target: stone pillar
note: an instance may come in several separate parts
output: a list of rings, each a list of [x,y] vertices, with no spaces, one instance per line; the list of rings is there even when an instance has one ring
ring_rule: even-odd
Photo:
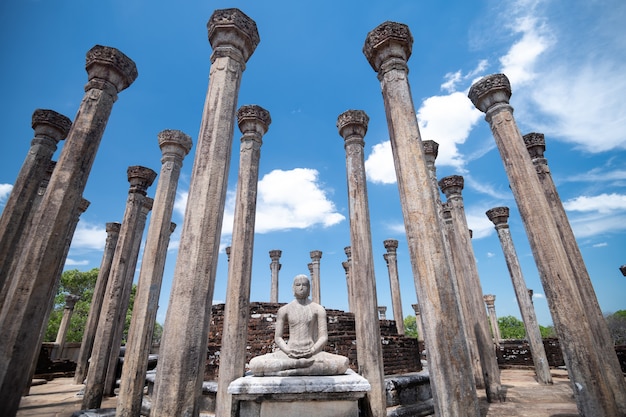
[[[529,153],[553,216],[573,272],[577,290],[583,302],[585,314],[589,321],[598,356],[606,370],[605,376],[609,380],[608,384],[613,390],[619,404],[619,409],[626,414],[626,386],[621,369],[605,319],[599,304],[587,269],[566,213],[551,175],[547,160],[544,156],[545,148],[545,136],[540,133],[530,133],[522,137]]]
[[[85,88],[86,92],[47,189],[37,210],[33,215],[22,254],[15,268],[9,298],[5,303],[0,314],[0,326],[3,342],[0,346],[0,402],[9,416],[17,410],[22,390],[27,381],[29,369],[39,335],[34,329],[40,329],[54,288],[56,276],[50,271],[56,271],[64,255],[65,241],[73,222],[74,210],[80,202],[107,121],[118,93],[128,87],[137,77],[136,64],[116,49],[97,45],[87,53],[86,66],[89,80]]]
[[[508,207],[498,207],[490,209],[486,213],[487,217],[494,223],[500,241],[516,295],[524,324],[538,382],[544,384],[552,384],[552,379],[549,366],[532,301],[532,290],[527,289],[515,249],[507,222],[509,215],[509,211]]]
[[[270,267],[271,273],[271,284],[270,299],[270,303],[278,303],[279,273],[281,266],[279,261],[282,254],[282,250],[270,250],[269,255],[271,259]]]
[[[32,125],[35,135],[31,142],[31,146],[15,182],[11,193],[5,205],[0,218],[0,289],[8,281],[10,266],[18,256],[18,242],[21,238],[27,225],[27,220],[33,208],[33,204],[39,190],[59,141],[65,139],[71,126],[70,119],[52,110],[36,109],[32,116]]]
[[[357,358],[359,370],[371,385],[371,390],[365,398],[366,415],[377,417],[386,416],[386,404],[382,349],[380,339],[380,328],[378,320],[376,284],[374,272],[369,211],[364,162],[364,137],[369,119],[365,112],[358,110],[349,110],[338,116],[337,126],[340,134],[344,139],[345,144],[350,224],[351,258],[350,272],[353,282],[354,299],[352,305],[354,309],[357,349]]]
[[[247,335],[249,316],[250,288],[251,284],[255,222],[256,216],[257,190],[262,140],[269,127],[271,120],[269,112],[256,104],[240,107],[237,113],[238,124],[242,134],[240,152],[239,171],[232,238],[232,256],[229,271],[224,312],[224,326],[222,338],[218,387],[216,397],[216,416],[235,416],[236,407],[233,403],[232,395],[228,393],[228,385],[236,379],[243,376],[245,372]]]
[[[234,118],[241,79],[246,63],[260,41],[255,22],[237,9],[223,9],[214,11],[208,23],[209,40],[214,50],[211,60],[209,83],[195,157],[179,249],[159,357],[159,370],[156,377],[152,417],[161,417],[177,415],[197,415],[196,399],[201,395],[203,373],[197,369],[203,369],[206,353],[211,307],[218,257],[234,128]]]
[[[392,302],[393,316],[396,323],[396,328],[399,335],[405,335],[404,326],[402,305],[397,263],[397,253],[398,241],[394,239],[388,239],[384,241],[384,246],[387,251],[385,258],[388,269]]]
[[[118,359],[122,331],[118,331],[119,322],[124,320],[128,306],[138,251],[134,254],[135,248],[140,244],[145,224],[144,208],[147,198],[145,193],[154,180],[157,174],[149,168],[137,166],[130,166],[127,171],[130,186],[124,215],[105,293],[94,341],[82,405],[82,409],[94,409],[100,407],[103,395],[107,389],[106,378],[111,357]],[[116,338],[119,333],[120,339]]]
[[[153,198],[146,197],[141,209],[139,220],[137,224],[137,229],[139,236],[131,250],[128,256],[129,262],[128,272],[133,271],[131,276],[126,283],[121,296],[121,309],[122,313],[118,316],[118,321],[115,325],[108,365],[106,374],[104,395],[109,396],[115,396],[114,390],[116,383],[116,377],[119,360],[121,343],[123,338],[123,333],[125,326],[125,320],[129,305],[130,297],[132,290],[132,283],[138,260],[141,243],[141,237],[144,233],[147,216],[152,209],[153,205]]]
[[[73,219],[67,234],[65,243],[64,252],[62,256],[62,260],[58,267],[56,274],[55,284],[48,302],[48,308],[40,330],[39,338],[36,345],[41,346],[44,340],[50,315],[54,307],[54,299],[57,292],[61,277],[69,251],[72,239],[80,217],[88,208],[91,203],[82,197],[80,204],[75,209]],[[31,364],[29,376],[26,387],[24,388],[23,395],[29,395],[30,391],[30,384],[35,374],[37,362],[39,357],[40,350],[38,349],[33,353],[33,357],[31,360]],[[44,192],[47,185],[45,180],[41,182]],[[60,356],[62,353],[62,349],[57,348]],[[63,340],[66,339],[64,335]]]
[[[80,298],[80,296],[69,294],[65,296],[65,304],[61,321],[57,334],[55,343],[57,348],[59,357],[62,357],[62,353],[64,346],[66,336],[69,329],[70,320],[73,313],[74,307],[76,303]]]
[[[168,247],[173,230],[171,222],[178,182],[184,158],[189,152],[192,146],[192,139],[183,132],[176,130],[164,130],[158,134],[158,143],[162,153],[160,172],[138,280],[126,349],[116,414],[120,416],[132,417],[139,415],[148,364],[148,357],[152,343],[152,336],[156,317]]]
[[[423,330],[419,305],[417,302],[416,304],[412,304],[412,307],[414,310],[416,318],[416,322],[417,328],[418,336],[417,340],[422,342],[424,341]]]
[[[348,302],[348,310],[349,312],[353,312],[352,306],[351,295],[351,291],[350,274],[349,270],[350,268],[350,264],[347,260],[342,262],[342,267],[344,268],[347,286]]]
[[[387,308],[386,306],[377,306],[379,320],[387,320],[386,316],[386,312]]]
[[[483,293],[473,250],[463,202],[462,191],[464,184],[463,176],[454,175],[443,178],[439,183],[442,192],[446,195],[447,205],[450,211],[453,232],[456,245],[450,248],[454,252],[453,256],[459,256],[461,268],[455,268],[458,286],[459,296],[464,295],[467,306],[464,311],[465,325],[476,345],[485,388],[488,401],[504,401],[504,395],[501,387],[500,374],[496,354],[489,329],[488,321],[483,302]]]
[[[423,140],[422,144],[424,152],[424,156],[427,169],[432,183],[433,191],[435,196],[435,200],[440,200],[439,188],[437,179],[435,162],[438,155],[438,143],[432,140]]]
[[[413,39],[408,26],[386,21],[368,34],[363,51],[380,80],[403,213],[408,245],[416,288],[422,314],[432,387],[435,400],[435,413],[442,417],[456,415],[479,416],[480,412],[468,348],[463,336],[462,318],[455,292],[449,290],[453,276],[446,251],[439,211],[431,177],[426,164],[413,102],[410,92],[407,61],[410,57]]]
[[[511,92],[509,81],[504,74],[496,74],[482,78],[471,87],[468,95],[476,107],[486,113],[486,119],[490,125],[504,164],[512,191],[519,209],[540,275],[572,383],[579,411],[582,415],[626,415],[626,397],[622,375],[608,376],[611,372],[606,365],[606,357],[592,328],[597,322],[589,320],[586,304],[591,297],[580,295],[587,289],[580,285],[564,245],[562,235],[535,168],[527,151],[513,115],[513,110],[509,103]],[[617,393],[613,384],[622,385]]]
[[[499,327],[498,320],[495,309],[495,300],[496,296],[492,294],[487,294],[482,296],[487,307],[490,322],[494,341],[497,346],[500,346],[501,336]]]
[[[454,226],[450,206],[447,202],[442,204],[442,214],[444,225],[446,249],[452,262],[451,267],[454,279],[451,283],[458,297],[459,307],[462,313],[463,328],[464,336],[467,341],[475,380],[477,388],[485,388],[483,373],[476,336],[472,325],[468,323],[468,319],[472,317],[473,313],[471,309],[469,284],[465,278],[463,270],[465,269],[464,260],[460,250],[456,248],[459,246],[456,232]]]
[[[342,263],[346,276],[347,291],[348,299],[348,307],[350,312],[354,313],[354,302],[355,304],[354,296],[354,292],[351,274],[350,272],[351,268],[351,247],[347,245],[344,249],[344,253],[346,254],[347,260]]]
[[[101,310],[114,255],[119,235],[121,224],[116,222],[111,222],[106,224],[106,230],[107,236],[103,254],[92,298],[77,362],[74,380],[74,384],[83,384],[87,375],[87,371]]]
[[[322,255],[322,251],[316,250],[310,252],[310,256],[312,261],[310,265],[311,277],[311,293],[312,301],[316,303],[321,304],[321,291],[320,268],[320,262]]]

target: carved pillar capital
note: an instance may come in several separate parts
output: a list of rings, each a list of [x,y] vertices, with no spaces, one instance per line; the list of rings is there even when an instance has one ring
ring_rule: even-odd
[[[442,178],[439,182],[439,186],[448,199],[455,197],[460,198],[464,184],[464,177],[457,175],[453,175]]]
[[[625,276],[626,276],[626,264],[622,265],[621,265],[619,269],[620,269],[621,273]]]
[[[138,76],[138,72],[135,63],[128,57],[120,51],[115,48],[100,45],[96,45],[88,51],[86,57],[86,68],[88,75],[88,82],[85,88],[86,91],[93,88],[104,90],[114,97],[120,92],[130,86]],[[114,91],[111,91],[110,86],[114,87]]]
[[[545,138],[544,134],[532,132],[522,136],[524,141],[524,142],[533,162],[537,160],[544,160],[545,162],[544,153],[546,148],[545,143]]]
[[[407,25],[395,22],[387,21],[378,26],[368,33],[363,49],[364,55],[376,73],[385,72],[398,66],[407,71],[406,63],[411,55],[412,50],[413,38]]]
[[[492,294],[485,294],[487,295],[483,295],[484,302],[485,302],[488,308],[495,308],[495,300],[496,296]]]
[[[420,311],[419,304],[417,303],[411,305],[414,311],[416,316],[418,316],[420,315]]]
[[[310,255],[311,259],[315,262],[320,260],[322,256],[322,251],[316,250],[312,251],[311,250]]]
[[[269,255],[272,261],[278,262],[282,254],[282,251],[280,250],[270,250],[269,253]]]
[[[80,300],[80,296],[72,294],[69,294],[65,296],[65,309],[73,310],[77,301]]]
[[[342,263],[342,267],[343,267],[346,274],[350,273],[349,272],[350,262],[346,261],[343,261]]]
[[[147,192],[147,188],[152,184],[156,177],[157,173],[151,169],[146,167],[140,166],[130,166],[127,170],[128,181],[130,182],[130,186],[129,193],[139,193],[145,196]]]
[[[190,136],[178,130],[171,130],[167,129],[158,133],[158,143],[162,153],[162,157],[161,162],[163,163],[168,160],[173,160],[178,162],[182,162],[183,158],[188,154],[192,146],[192,140]]]
[[[345,146],[352,144],[357,144],[363,147],[365,143],[363,139],[367,131],[369,118],[365,112],[361,110],[348,110],[338,116],[336,125],[340,135],[344,138]]]
[[[496,207],[491,209],[486,212],[486,216],[493,222],[496,228],[508,228],[507,221],[509,217],[509,208],[504,206],[502,207]]]
[[[393,254],[395,254],[398,247],[398,240],[392,239],[385,239],[383,243],[385,248],[387,249],[388,253]]]
[[[216,57],[223,56],[229,56],[237,60],[242,64],[245,64],[256,48],[260,41],[258,30],[255,22],[237,8],[215,10],[211,16],[207,24],[208,34],[209,41],[214,51],[212,57],[212,62]]]
[[[239,128],[243,135],[240,141],[252,140],[261,144],[263,135],[266,133],[271,123],[270,113],[263,108],[257,105],[245,105],[240,107],[237,113],[237,119]]]
[[[225,252],[227,256],[227,260],[230,261],[231,250],[231,246],[229,246],[225,248]]]
[[[351,246],[348,246],[344,247],[344,252],[346,255],[349,262],[351,259]]]
[[[485,113],[498,104],[503,104],[508,105],[512,93],[510,83],[505,74],[493,74],[484,77],[472,85],[468,93],[468,96],[477,109]]]
[[[71,120],[65,116],[52,110],[41,109],[37,109],[33,112],[31,125],[35,133],[35,140],[39,139],[48,138],[53,140],[55,145],[60,141],[66,138],[68,134],[72,124]]]
[[[438,151],[439,145],[436,141],[430,140],[426,140],[421,142],[424,150],[424,153],[427,164],[434,165],[436,159],[438,155]]]

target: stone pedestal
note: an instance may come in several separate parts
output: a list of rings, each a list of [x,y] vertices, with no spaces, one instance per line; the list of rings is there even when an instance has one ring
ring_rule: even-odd
[[[228,391],[239,404],[239,417],[289,417],[299,415],[333,417],[357,417],[359,414],[358,399],[363,398],[370,389],[370,385],[367,380],[349,369],[344,375],[329,376],[289,377],[257,377],[249,376],[240,378],[232,382],[228,387]]]

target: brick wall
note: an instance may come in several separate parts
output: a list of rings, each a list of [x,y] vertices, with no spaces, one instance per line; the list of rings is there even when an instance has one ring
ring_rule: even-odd
[[[421,370],[420,353],[417,340],[398,335],[395,328],[395,321],[381,319],[380,323],[385,375],[391,375],[417,371]],[[275,303],[261,303],[255,302],[250,304],[250,320],[248,326],[248,340],[246,358],[246,363],[253,357],[272,352],[274,348],[274,333],[277,308],[285,304]],[[343,311],[327,309],[328,329],[328,342],[324,350],[328,352],[348,357],[352,369],[358,370],[356,348],[354,315]],[[224,303],[212,306],[212,313],[207,356],[205,367],[204,380],[216,380],[219,368],[219,359],[222,331],[224,324]]]

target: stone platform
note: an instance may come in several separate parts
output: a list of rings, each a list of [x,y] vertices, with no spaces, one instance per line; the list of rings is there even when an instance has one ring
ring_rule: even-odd
[[[304,414],[308,416],[341,417],[358,417],[359,413],[358,402],[371,388],[367,380],[349,369],[345,374],[333,376],[275,377],[260,377],[248,376],[239,378],[231,383],[228,388],[228,392],[233,395],[233,399],[239,402],[239,417],[286,417]]]

